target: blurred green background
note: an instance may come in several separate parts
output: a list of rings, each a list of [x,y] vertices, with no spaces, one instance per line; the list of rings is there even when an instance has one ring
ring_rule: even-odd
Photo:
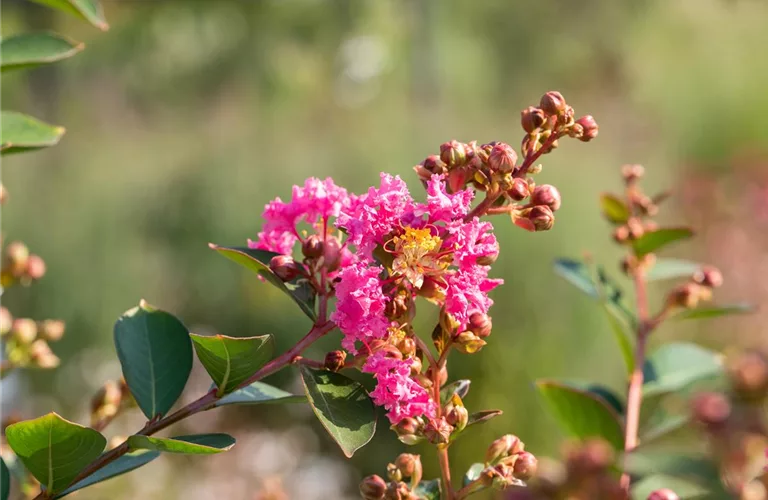
[[[502,219],[495,221],[502,251],[493,273],[507,282],[494,292],[494,331],[488,348],[473,356],[454,355],[449,365],[452,378],[472,377],[469,410],[500,408],[505,413],[451,448],[455,476],[481,457],[488,443],[503,433],[516,433],[536,455],[557,455],[563,438],[533,392],[532,380],[544,376],[599,380],[622,391],[622,362],[600,311],[550,271],[553,257],[591,254],[614,270],[620,254],[598,212],[599,193],[620,187],[619,166],[626,162],[646,165],[649,191],[681,186],[683,195],[664,208],[662,222],[692,223],[704,237],[673,252],[719,263],[732,284],[720,293],[724,300],[745,298],[760,304],[768,292],[755,273],[768,277],[768,155],[768,57],[768,4],[759,0],[595,1],[411,0],[105,1],[110,30],[104,34],[73,18],[24,2],[5,0],[2,9],[3,35],[34,29],[54,29],[86,43],[86,51],[55,67],[2,75],[2,107],[31,113],[68,129],[59,147],[3,160],[3,182],[11,196],[2,213],[2,231],[7,240],[23,240],[47,261],[48,273],[37,286],[7,292],[2,301],[18,316],[62,318],[69,325],[64,340],[53,346],[63,363],[56,371],[17,374],[3,382],[3,409],[32,418],[52,409],[86,423],[89,397],[106,379],[120,376],[111,335],[114,319],[143,298],[180,316],[193,330],[238,335],[275,334],[279,350],[288,347],[310,327],[287,298],[208,249],[207,242],[238,245],[257,234],[263,205],[309,176],[330,177],[358,193],[377,181],[380,170],[403,175],[417,199],[423,195],[411,168],[447,140],[520,143],[519,111],[549,90],[560,90],[579,114],[595,115],[601,135],[590,144],[567,140],[545,161],[539,180],[559,187],[564,201],[554,231],[530,235]],[[229,454],[208,458],[162,457],[144,470],[82,492],[77,498],[274,498],[280,479],[289,498],[355,498],[356,483],[363,475],[385,472],[385,465],[404,449],[382,421],[375,441],[347,462],[306,408],[277,406],[209,412],[180,425],[187,432],[231,430],[239,445]],[[660,338],[699,338],[716,347],[765,342],[764,316],[660,331]],[[134,411],[108,428],[108,434],[127,434],[143,423]],[[187,402],[206,390],[206,377],[198,365],[184,397]],[[275,384],[298,391],[293,370],[270,378]],[[438,474],[431,450],[420,447],[428,478]],[[422,333],[428,335],[437,314],[423,307]],[[338,344],[335,336],[313,351],[318,358]]]

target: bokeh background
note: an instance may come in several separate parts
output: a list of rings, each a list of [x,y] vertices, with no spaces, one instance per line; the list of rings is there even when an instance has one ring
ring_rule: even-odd
[[[536,455],[557,455],[563,438],[534,393],[532,381],[539,377],[590,378],[621,389],[621,360],[600,310],[550,271],[553,257],[590,254],[614,270],[620,256],[598,211],[599,193],[620,187],[620,164],[644,163],[650,192],[672,186],[677,196],[663,208],[662,221],[693,224],[700,238],[671,252],[721,265],[727,279],[718,299],[764,303],[768,294],[768,90],[768,3],[758,0],[522,1],[490,0],[311,0],[205,1],[115,0],[103,2],[111,28],[105,34],[71,17],[19,1],[2,2],[2,34],[49,27],[86,43],[86,51],[55,67],[2,75],[2,107],[28,112],[69,129],[60,146],[32,154],[3,158],[2,181],[11,194],[1,216],[4,237],[23,240],[46,260],[49,272],[38,285],[2,296],[15,315],[66,320],[68,334],[54,347],[63,364],[55,371],[18,373],[3,382],[2,408],[32,418],[53,409],[72,419],[88,422],[88,395],[120,371],[111,341],[114,320],[142,298],[178,315],[194,330],[246,336],[273,332],[282,351],[310,327],[287,298],[207,248],[207,242],[240,245],[259,231],[262,206],[308,176],[331,177],[358,193],[377,181],[380,170],[404,175],[417,198],[422,190],[410,168],[450,139],[520,143],[519,111],[548,90],[561,90],[578,114],[594,114],[600,125],[600,138],[588,144],[567,140],[545,160],[540,180],[560,187],[564,202],[552,232],[531,235],[502,220],[495,221],[503,253],[493,269],[507,284],[494,292],[494,330],[489,347],[477,355],[451,357],[451,378],[472,377],[473,385],[466,402],[471,410],[499,408],[505,413],[451,448],[455,476],[480,459],[488,442],[506,432],[516,433]],[[211,457],[165,456],[140,471],[79,493],[81,499],[270,498],[354,498],[359,477],[380,472],[403,448],[382,420],[375,441],[347,462],[304,406],[264,406],[211,411],[180,424],[180,433],[227,430],[239,439],[232,453]],[[751,317],[663,328],[654,340],[691,337],[726,351],[740,345],[768,344],[765,308]],[[143,423],[136,410],[109,426],[107,434],[128,434]],[[205,373],[197,366],[183,399],[193,400],[208,387]],[[295,372],[287,369],[267,381],[298,391]],[[438,474],[430,449],[416,449],[423,454],[427,478]],[[426,310],[421,333],[428,335],[436,314]],[[334,337],[313,351],[319,358],[339,341]]]

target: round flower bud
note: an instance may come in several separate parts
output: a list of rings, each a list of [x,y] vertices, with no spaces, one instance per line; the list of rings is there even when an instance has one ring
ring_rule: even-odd
[[[545,185],[536,186],[531,197],[531,203],[535,205],[547,205],[553,212],[558,210],[561,205],[561,197],[559,191],[552,185],[545,184]]]
[[[630,230],[626,225],[622,225],[615,228],[613,232],[613,238],[617,243],[622,244],[626,243],[629,239],[630,235]]]
[[[332,272],[338,269],[341,263],[342,253],[342,246],[340,241],[335,236],[328,236],[324,244],[323,257],[324,261],[323,265],[327,271]]]
[[[513,170],[517,161],[517,154],[512,147],[505,143],[498,143],[493,146],[488,159],[488,163],[491,169],[500,172],[509,172]]]
[[[582,129],[582,133],[578,139],[584,142],[588,142],[597,137],[598,133],[599,127],[597,123],[594,118],[590,115],[585,115],[577,120],[575,124],[580,126]]]
[[[723,279],[721,272],[716,268],[712,266],[706,266],[693,274],[693,281],[701,285],[711,288],[716,288],[722,285]]]
[[[545,231],[549,230],[553,227],[555,219],[553,212],[547,205],[536,205],[530,211],[528,217],[536,231]]]
[[[466,166],[465,168],[460,168],[454,169],[448,173],[447,182],[447,186],[452,194],[464,188],[468,180],[470,172],[466,170]]]
[[[466,150],[465,145],[458,142],[459,141],[452,140],[452,141],[444,143],[440,146],[440,159],[450,167],[461,166],[466,160]]]
[[[39,331],[39,335],[45,340],[53,342],[60,340],[62,338],[65,331],[65,323],[60,320],[46,320],[41,322],[38,329]]]
[[[565,112],[567,104],[562,94],[556,91],[550,91],[542,96],[540,103],[540,108],[549,115],[558,115]]]
[[[16,318],[12,324],[11,331],[17,342],[24,345],[32,343],[37,338],[37,325],[34,320],[27,318]]]
[[[627,184],[631,184],[635,182],[639,179],[644,176],[644,167],[640,165],[636,164],[628,164],[622,166],[621,170],[623,178]]]
[[[323,255],[324,249],[324,245],[321,237],[317,234],[313,234],[304,240],[302,244],[302,252],[304,256],[310,259],[315,259]]]
[[[45,276],[45,261],[38,255],[30,255],[27,261],[27,265],[26,274],[29,279],[38,280],[44,276]]]
[[[34,341],[30,347],[30,357],[33,363],[38,367],[44,369],[49,369],[57,367],[60,362],[59,358],[54,354],[45,340],[39,339]]]
[[[629,234],[629,239],[633,240],[637,240],[643,236],[645,232],[645,228],[643,223],[640,219],[634,218],[630,218],[627,222],[627,226]]]
[[[468,422],[469,415],[467,409],[463,406],[454,406],[446,413],[446,419],[449,424],[455,427],[457,431],[463,430],[466,426]]]
[[[430,419],[425,426],[424,433],[429,442],[433,444],[444,444],[449,442],[451,434],[454,429],[446,420],[444,417],[437,419]]]
[[[337,372],[344,367],[347,355],[345,351],[340,350],[336,350],[327,353],[325,357],[324,364],[324,368],[329,371]]]
[[[695,419],[704,424],[710,426],[718,426],[724,424],[731,414],[731,405],[727,398],[723,394],[712,392],[705,392],[695,396],[692,403],[692,412]]]
[[[761,353],[754,351],[741,354],[729,367],[729,372],[731,383],[735,391],[741,395],[747,397],[764,397],[768,391],[768,361]]]
[[[415,434],[419,432],[421,425],[417,419],[410,417],[406,417],[401,420],[397,424],[393,426],[393,429],[398,436],[406,435],[411,434]]]
[[[666,489],[661,489],[653,491],[648,497],[647,500],[679,500],[679,496],[673,491],[665,488]]]
[[[493,441],[486,452],[485,462],[493,463],[509,455],[523,452],[524,446],[518,437],[510,434],[507,434]]]
[[[387,484],[379,475],[370,475],[362,480],[359,486],[360,492],[364,500],[383,500],[387,488]]]
[[[8,269],[14,276],[18,277],[24,274],[26,274],[27,264],[30,254],[28,248],[24,243],[16,241],[8,244],[5,250],[5,256]]]
[[[426,169],[432,173],[443,173],[447,171],[447,164],[442,160],[440,156],[436,155],[430,155],[422,162],[422,166]]]
[[[412,478],[415,474],[420,476],[422,467],[419,455],[415,455],[407,453],[402,453],[396,458],[394,463],[404,477]]]
[[[6,307],[0,307],[0,335],[5,335],[10,332],[12,327],[13,321],[13,317]]]
[[[512,183],[512,187],[506,192],[514,201],[521,201],[525,199],[530,195],[530,191],[528,182],[524,179],[520,178],[515,178]]]
[[[513,467],[515,477],[524,481],[528,480],[534,476],[537,469],[538,461],[534,455],[528,452],[523,452],[518,455]]]
[[[522,127],[526,132],[530,133],[543,126],[546,122],[546,115],[542,109],[530,106],[522,111],[521,112],[521,123]]]
[[[667,302],[668,306],[677,307],[688,309],[694,309],[702,298],[702,287],[695,283],[686,283],[676,287],[667,295]]]
[[[273,273],[284,282],[288,282],[293,280],[301,274],[301,269],[300,265],[296,263],[292,257],[285,255],[276,255],[270,261],[269,266]]]
[[[474,312],[469,319],[469,330],[480,338],[485,338],[490,335],[492,328],[492,322],[491,317],[484,313],[480,312]]]
[[[447,381],[448,374],[446,366],[443,366],[438,373],[438,378],[437,382],[441,388]],[[430,379],[434,379],[434,369],[431,365],[426,372],[426,376]]]

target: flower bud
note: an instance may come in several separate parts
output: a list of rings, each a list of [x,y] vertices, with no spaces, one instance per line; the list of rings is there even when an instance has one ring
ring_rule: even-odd
[[[643,223],[640,219],[636,218],[630,218],[627,222],[627,226],[630,240],[636,240],[642,237],[645,233],[645,228]]]
[[[666,489],[661,489],[653,491],[648,497],[647,500],[679,500],[679,496],[673,491],[665,488]]]
[[[469,415],[467,409],[463,406],[454,406],[446,413],[446,421],[451,425],[455,427],[457,431],[463,430],[466,426],[468,422]]]
[[[594,118],[590,115],[585,115],[577,120],[575,124],[580,126],[582,129],[582,133],[578,139],[584,142],[588,142],[597,137],[598,133],[599,127],[597,123]]]
[[[454,429],[450,424],[448,424],[445,418],[441,417],[442,418],[429,419],[424,429],[424,434],[431,444],[444,444],[449,442],[450,436]]]
[[[471,331],[464,331],[454,338],[454,345],[458,351],[467,354],[472,354],[477,352],[485,346],[486,342]]]
[[[302,244],[302,252],[304,256],[310,259],[315,259],[323,255],[323,251],[324,247],[323,242],[320,236],[316,234],[313,234],[306,238]]]
[[[399,440],[405,444],[409,445],[413,445],[423,440],[425,438],[422,434],[422,426],[419,421],[411,417],[406,417],[390,428],[397,434]]]
[[[33,342],[30,347],[30,358],[37,367],[44,369],[49,369],[57,367],[60,362],[59,358],[54,354],[45,340],[39,339]]]
[[[437,382],[441,388],[447,381],[448,374],[446,366],[442,366],[438,373],[438,378]],[[431,365],[427,370],[426,374],[430,379],[434,379],[434,369]]]
[[[122,399],[123,393],[118,382],[110,380],[105,383],[93,397],[91,401],[91,425],[95,426],[101,421],[112,418],[118,413]]]
[[[540,107],[547,115],[559,115],[565,112],[567,104],[562,94],[556,91],[550,91],[542,96],[540,103]]]
[[[768,361],[761,353],[754,351],[741,354],[729,367],[729,373],[732,386],[737,393],[748,398],[757,398],[764,397],[768,391]]]
[[[528,452],[523,452],[518,454],[513,469],[515,477],[524,481],[526,481],[533,477],[536,473],[538,461],[534,455]]]
[[[507,434],[493,441],[487,450],[485,460],[488,463],[493,463],[511,454],[516,454],[522,452],[525,447],[518,437],[510,434]]]
[[[716,288],[721,286],[723,282],[723,278],[721,272],[716,268],[712,266],[706,266],[693,274],[693,281],[701,285],[711,288]]]
[[[25,345],[32,343],[37,338],[37,325],[34,320],[27,318],[17,318],[12,322],[11,332],[18,343]]]
[[[617,243],[622,244],[626,243],[630,237],[630,231],[628,226],[623,225],[615,228],[613,232],[613,238]]]
[[[465,146],[457,141],[453,140],[452,141],[444,143],[440,146],[440,159],[450,167],[454,167],[462,165],[466,160],[466,150]]]
[[[668,295],[666,300],[668,307],[678,307],[688,309],[692,309],[696,307],[701,299],[706,297],[706,293],[702,293],[704,289],[699,285],[695,283],[687,283],[675,287]]]
[[[708,426],[719,426],[725,423],[731,414],[731,405],[727,398],[723,394],[712,392],[704,392],[695,396],[692,402],[692,409],[693,417],[698,421]]]
[[[422,466],[419,455],[415,455],[407,453],[401,453],[396,459],[394,463],[404,477],[412,478],[415,475],[421,476]]]
[[[38,280],[42,278],[45,274],[46,270],[46,265],[42,258],[37,255],[30,255],[27,261],[25,273],[28,278],[34,280]]]
[[[329,371],[337,372],[344,367],[347,355],[345,351],[340,350],[336,350],[327,353],[325,357],[324,364],[324,368]]]
[[[528,217],[536,231],[545,231],[549,230],[553,227],[555,220],[552,210],[547,205],[538,205],[531,208]]]
[[[425,169],[434,174],[446,173],[447,169],[447,164],[437,155],[430,155],[421,164]]]
[[[0,335],[5,335],[10,332],[12,327],[13,321],[13,317],[6,307],[0,307]]]
[[[302,270],[299,264],[296,263],[292,257],[285,255],[278,255],[273,257],[270,261],[269,267],[275,275],[283,281],[286,282],[292,281],[300,275]]]
[[[383,500],[387,488],[387,484],[379,475],[370,475],[362,480],[359,486],[360,492],[364,500]]]
[[[452,193],[456,192],[463,189],[470,177],[470,173],[464,168],[457,168],[448,173],[447,179],[447,183],[448,187]]]
[[[480,312],[471,313],[469,320],[469,330],[478,337],[485,338],[490,335],[492,328],[492,321],[491,317],[484,313]]]
[[[16,277],[26,274],[27,264],[30,254],[28,248],[24,243],[16,241],[8,244],[5,250],[5,257],[8,270]]]
[[[409,359],[411,359],[410,372],[411,376],[414,377],[420,374],[423,368],[423,364],[420,357],[413,357]]]
[[[342,245],[337,237],[329,235],[326,239],[324,243],[323,256],[324,262],[323,264],[325,269],[329,272],[335,271],[340,267],[342,256]]]
[[[519,178],[515,178],[512,183],[512,187],[506,193],[515,201],[522,201],[530,195],[530,191],[528,183],[525,179]]]
[[[530,133],[543,126],[546,122],[546,115],[542,109],[530,106],[522,111],[521,112],[521,123],[522,127],[526,132]]]
[[[60,340],[62,338],[65,331],[65,323],[60,320],[49,320],[44,321],[39,324],[38,331],[40,337],[48,341],[53,342]]]
[[[561,197],[559,191],[552,185],[545,184],[538,186],[535,188],[531,197],[531,203],[535,205],[544,205],[549,207],[553,212],[558,210],[561,205]]]
[[[636,164],[628,164],[621,167],[622,176],[627,184],[633,184],[644,175],[644,167],[640,165]]]
[[[600,439],[592,439],[567,452],[567,467],[572,475],[577,476],[588,474],[593,474],[605,470],[614,463],[615,455],[611,445]]]
[[[497,143],[492,149],[489,156],[488,163],[492,170],[502,172],[509,172],[513,170],[517,161],[517,154],[512,147],[505,143]]]
[[[403,476],[401,472],[395,464],[391,463],[387,465],[387,476],[390,481],[398,482],[402,480]]]

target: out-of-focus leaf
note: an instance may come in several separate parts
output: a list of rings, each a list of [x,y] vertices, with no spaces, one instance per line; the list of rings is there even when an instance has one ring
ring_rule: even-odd
[[[643,368],[644,377],[643,398],[650,398],[679,390],[695,382],[719,374],[723,370],[722,355],[690,343],[671,343],[663,346],[656,351],[647,359]]]
[[[252,337],[230,337],[222,335],[210,336],[205,336],[190,334],[196,352],[201,362],[218,387],[219,396],[232,392],[265,364],[272,356],[274,345],[273,338],[269,335]]]
[[[55,62],[71,57],[83,49],[83,44],[54,33],[26,33],[5,38],[0,41],[0,68],[4,71],[13,69],[28,68]]]
[[[124,455],[102,468],[55,496],[55,498],[61,498],[71,493],[92,485],[118,476],[134,470],[149,463],[161,455],[159,452],[146,450],[137,450]]]
[[[231,436],[227,434],[218,433],[216,434],[208,434],[181,436],[170,438],[162,438],[140,435],[133,435],[128,438],[128,444],[132,450],[146,450],[169,453],[190,454],[215,454],[227,451],[233,447],[235,443],[235,439]]]
[[[691,261],[681,259],[663,258],[657,258],[652,267],[646,272],[645,277],[647,281],[656,281],[680,278],[688,278],[702,268],[701,264]]]
[[[625,470],[632,474],[640,476],[650,476],[660,474],[689,481],[704,488],[710,494],[715,495],[710,498],[730,498],[720,480],[720,473],[716,463],[707,456],[684,455],[667,452],[653,452],[645,451],[641,448],[625,455]]]
[[[8,154],[34,150],[55,145],[59,142],[66,130],[62,127],[53,126],[31,117],[14,111],[2,111],[0,115],[0,154],[4,155]]]
[[[462,400],[466,396],[470,388],[471,380],[465,379],[460,379],[443,386],[440,392],[441,401],[445,402],[449,401],[454,394],[458,395]]]
[[[728,315],[745,314],[749,314],[756,311],[756,307],[751,304],[746,304],[736,304],[719,306],[701,307],[694,309],[686,310],[673,316],[674,319],[682,320],[697,319],[709,319]]]
[[[611,222],[615,224],[623,224],[627,222],[630,216],[630,212],[625,202],[613,194],[605,193],[601,195],[600,205],[603,215]]]
[[[108,30],[109,27],[104,16],[102,8],[98,0],[31,0],[37,3],[61,10],[74,15],[90,23],[94,26],[104,31]]]
[[[420,500],[439,500],[441,495],[441,487],[440,480],[434,479],[435,480],[421,481],[413,491],[413,492]]]
[[[644,446],[664,440],[665,438],[673,436],[678,431],[690,425],[691,421],[689,415],[675,415],[668,417],[647,430],[642,430],[640,437],[640,441]]]
[[[631,494],[631,500],[647,500],[654,491],[665,488],[674,491],[681,500],[688,500],[705,498],[708,492],[704,487],[693,482],[661,474],[655,474],[644,478],[633,483]]]
[[[362,447],[370,441],[375,433],[376,421],[376,415],[373,403],[364,388],[358,383],[338,373],[321,370],[316,370],[305,365],[301,365],[300,369],[307,397],[310,404],[315,414],[327,431],[339,445],[346,456],[351,457],[355,451]]]
[[[306,402],[306,396],[302,395],[295,395],[262,382],[257,381],[248,386],[228,394],[216,402],[214,406],[219,407],[234,404],[266,404]]]
[[[294,282],[284,282],[273,273],[269,267],[270,260],[279,254],[262,250],[239,247],[223,247],[210,243],[209,247],[231,260],[255,272],[265,280],[279,289],[293,299],[302,310],[312,321],[316,321],[315,306],[315,295],[306,280],[301,280]]]
[[[633,247],[635,252],[639,257],[656,251],[673,243],[692,237],[694,233],[691,229],[683,227],[677,228],[661,228],[654,231],[645,232],[642,236],[633,242]]]

